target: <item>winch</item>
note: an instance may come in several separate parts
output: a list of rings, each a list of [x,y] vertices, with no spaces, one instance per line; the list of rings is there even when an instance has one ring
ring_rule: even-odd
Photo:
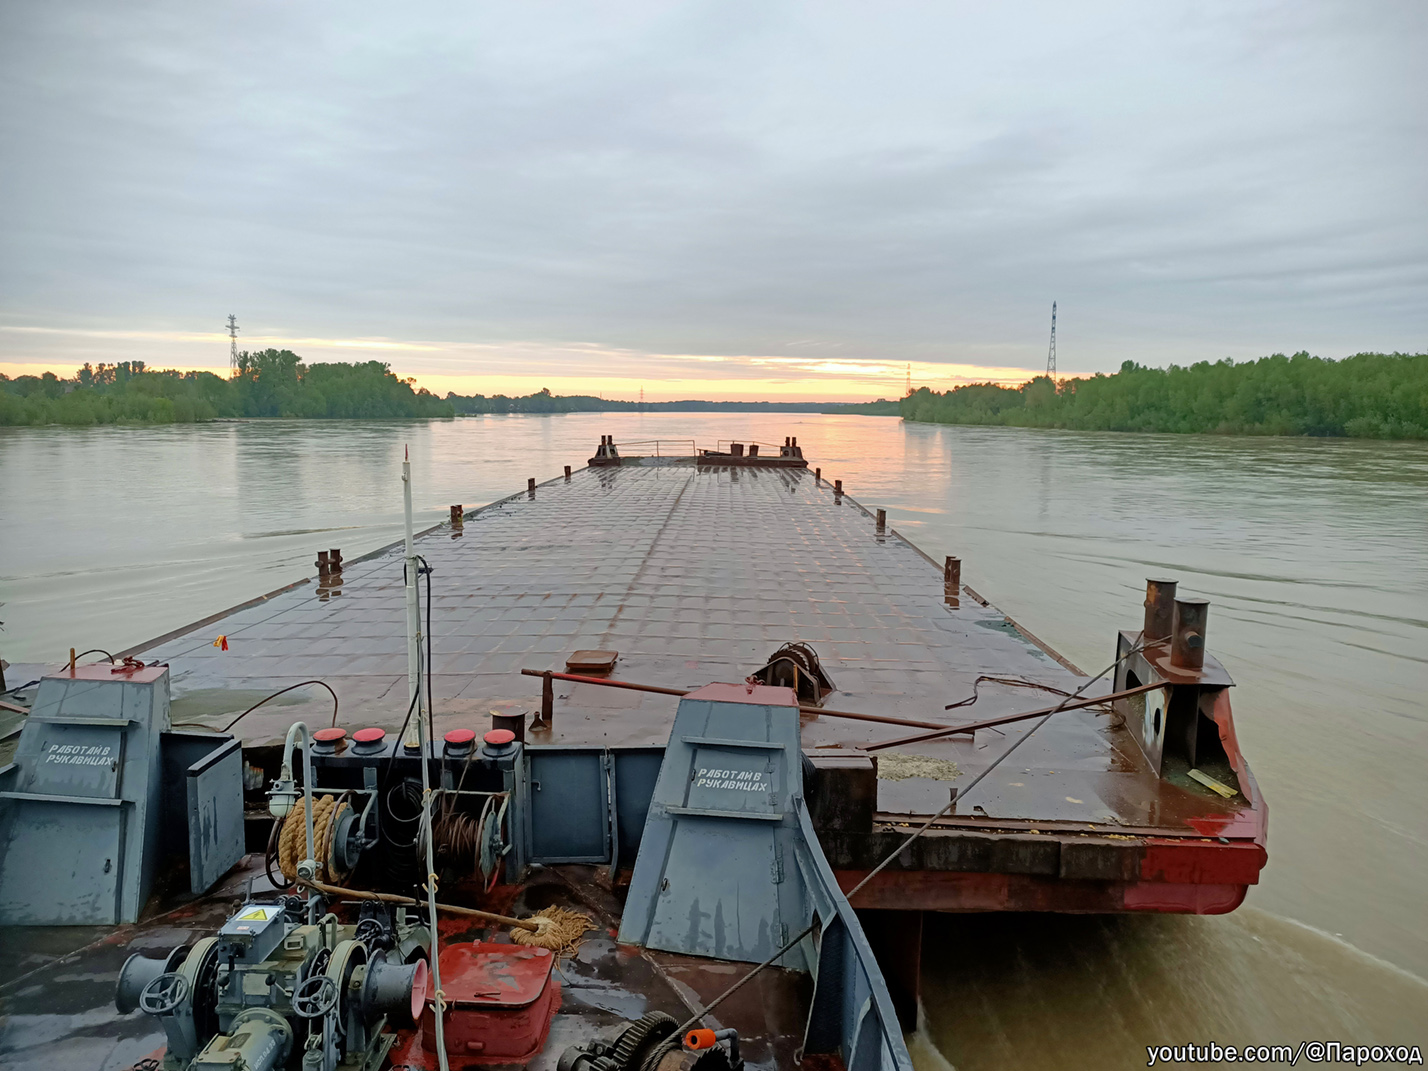
[[[319,914],[321,900],[292,896],[273,903],[245,902],[214,935],[160,957],[132,955],[121,970],[114,1003],[122,1014],[138,1009],[159,1019],[167,1036],[164,1071],[273,1071],[282,1067],[307,1071],[377,1071],[396,1038],[391,1030],[412,1026],[426,1003],[430,931],[400,908],[391,913],[383,904],[366,905],[354,926],[340,923],[334,914]]]

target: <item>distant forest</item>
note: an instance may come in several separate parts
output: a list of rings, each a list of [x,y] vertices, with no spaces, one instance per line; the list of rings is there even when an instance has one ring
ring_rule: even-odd
[[[796,412],[837,414],[842,413],[893,416],[900,416],[899,401],[882,399],[865,403],[845,403],[683,400],[662,402],[641,402],[605,399],[593,396],[560,396],[544,389],[527,396],[510,397],[503,395],[488,396],[480,395],[465,396],[449,393],[445,398],[454,405],[456,413],[464,415],[525,413],[620,412]]]
[[[1064,380],[1059,385],[1043,375],[1016,389],[983,383],[959,387],[940,394],[921,388],[901,400],[901,413],[906,420],[941,423],[1146,432],[1332,436],[1392,439],[1428,439],[1428,355],[1362,353],[1338,361],[1301,354],[1276,355],[1242,363],[1226,360],[1165,369],[1147,368],[1127,360],[1116,374]]]
[[[294,352],[268,349],[257,353],[239,353],[237,367],[228,379],[208,372],[154,371],[140,361],[83,366],[73,379],[60,379],[50,372],[40,376],[0,377],[0,425],[147,423],[185,423],[228,417],[372,418],[453,416],[452,404],[394,375],[383,362],[304,364]]]
[[[290,350],[269,350],[239,353],[237,368],[226,378],[212,373],[149,369],[142,360],[82,367],[73,378],[62,379],[49,372],[41,376],[0,377],[0,425],[83,425],[122,423],[188,423],[227,417],[274,417],[330,419],[440,417],[481,414],[659,411],[820,412],[899,416],[898,400],[854,404],[684,401],[639,403],[584,396],[561,397],[545,390],[521,397],[448,394],[444,400],[396,376],[383,362],[306,364]]]

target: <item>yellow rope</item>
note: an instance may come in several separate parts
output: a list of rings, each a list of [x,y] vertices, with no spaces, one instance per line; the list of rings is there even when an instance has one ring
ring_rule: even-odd
[[[534,932],[523,929],[511,929],[511,940],[522,945],[542,947],[564,954],[572,953],[579,947],[585,933],[597,928],[591,918],[583,914],[557,907],[549,907],[525,920],[537,923],[539,928]]]
[[[280,869],[289,881],[296,880],[297,866],[306,856],[306,799],[301,799],[287,815],[280,833],[278,859]],[[336,816],[341,812],[335,796],[325,795],[314,802],[314,852],[319,865],[319,879],[331,868],[327,864],[331,856],[330,843]]]

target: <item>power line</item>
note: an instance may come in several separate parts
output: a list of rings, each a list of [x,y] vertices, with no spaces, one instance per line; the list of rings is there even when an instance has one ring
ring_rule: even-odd
[[[1047,365],[1047,377],[1054,381],[1056,377],[1056,327],[1057,303],[1053,300],[1050,341]]]
[[[238,353],[236,343],[236,336],[240,329],[237,324],[235,315],[229,314],[227,328],[230,335],[230,368],[236,368]]]

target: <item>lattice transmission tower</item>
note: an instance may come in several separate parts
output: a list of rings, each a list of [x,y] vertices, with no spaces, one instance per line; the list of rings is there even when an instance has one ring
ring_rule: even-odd
[[[1054,381],[1056,377],[1056,326],[1057,304],[1054,300],[1052,311],[1050,341],[1047,365],[1047,377]]]
[[[228,318],[227,329],[230,335],[230,369],[236,369],[238,352],[236,342],[236,336],[240,329],[237,324],[236,315],[230,314]]]

